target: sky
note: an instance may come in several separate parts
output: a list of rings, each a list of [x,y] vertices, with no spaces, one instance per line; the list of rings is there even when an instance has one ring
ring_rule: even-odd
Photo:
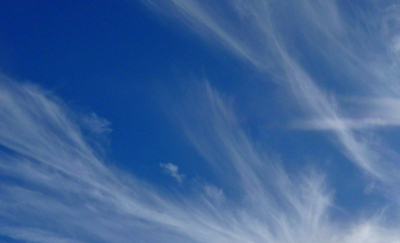
[[[81,243],[85,242],[192,243],[320,243],[400,243],[400,237],[400,45],[400,3],[394,0],[341,1],[337,0],[216,0],[116,0],[104,1],[82,0],[59,1],[41,0],[0,1],[0,242]]]

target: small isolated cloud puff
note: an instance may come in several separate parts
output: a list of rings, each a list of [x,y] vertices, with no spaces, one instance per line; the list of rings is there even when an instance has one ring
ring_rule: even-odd
[[[180,183],[182,183],[182,182],[185,177],[185,175],[183,174],[179,174],[178,171],[178,166],[171,163],[167,163],[167,164],[160,163],[160,167],[162,167],[166,173],[170,175],[174,178]]]

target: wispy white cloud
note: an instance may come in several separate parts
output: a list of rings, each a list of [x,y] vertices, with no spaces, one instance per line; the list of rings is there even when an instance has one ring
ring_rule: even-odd
[[[160,165],[165,171],[167,173],[173,177],[180,183],[182,182],[186,175],[178,173],[178,166],[171,163],[167,163],[167,164],[160,163]]]
[[[342,3],[338,1],[317,0],[287,1],[229,1],[207,2],[195,0],[182,1],[178,0],[165,1],[161,5],[158,1],[142,0],[185,22],[192,30],[212,40],[254,65],[261,72],[268,72],[273,79],[287,88],[290,100],[301,108],[306,119],[293,118],[294,127],[317,130],[328,130],[327,136],[335,142],[341,152],[345,155],[368,175],[382,183],[381,192],[399,204],[398,197],[394,196],[398,191],[400,181],[398,176],[400,169],[398,152],[386,141],[386,137],[378,128],[395,129],[398,125],[398,102],[400,91],[398,81],[400,77],[398,47],[398,37],[400,33],[400,7],[396,1],[368,1],[361,3]],[[383,239],[385,228],[371,228],[368,222],[357,228],[357,233],[343,241],[368,242],[390,241],[391,237]],[[258,180],[248,180],[257,177],[253,174],[255,170],[239,169],[240,164],[236,166],[241,173],[240,178],[247,180],[246,189],[264,188]],[[240,134],[236,134],[217,141],[228,141],[215,151],[219,153],[235,145],[228,142],[242,139]],[[214,141],[198,141],[198,133],[192,136],[201,151],[213,151],[207,148]],[[235,159],[240,160],[240,152],[247,146],[239,146],[231,150],[235,152]],[[317,75],[310,66],[327,70],[323,77]],[[343,100],[344,95],[354,100],[364,100],[360,103],[349,103]],[[214,132],[219,131],[227,131],[222,127],[217,127]],[[254,154],[246,150],[245,155]],[[212,124],[218,124],[219,118]],[[251,161],[260,161],[259,157]],[[248,142],[242,140],[241,145]],[[220,158],[227,157],[221,154]]]
[[[261,1],[221,1],[212,3],[195,0],[183,1],[178,0],[164,1],[161,5],[158,1],[142,0],[146,3],[180,19],[200,35],[209,37],[251,63],[262,72],[268,72],[279,83],[286,86],[293,104],[298,104],[307,118],[294,125],[300,128],[323,130],[331,130],[331,138],[337,142],[341,151],[352,161],[366,172],[392,188],[396,188],[400,181],[393,171],[400,171],[397,152],[386,144],[383,150],[383,144],[371,140],[369,135],[355,131],[364,128],[391,127],[398,126],[398,109],[395,101],[399,99],[400,89],[397,81],[400,77],[397,45],[400,32],[399,6],[396,1],[349,3],[344,4],[338,1],[317,0],[287,1],[276,2],[267,0]],[[362,107],[341,102],[341,96],[351,96],[356,99],[362,97],[366,101]],[[324,68],[327,72],[323,78],[317,76],[307,65]],[[355,112],[358,116],[348,115],[349,107],[354,109],[362,108]],[[371,131],[383,140],[384,136],[376,130]],[[326,86],[327,82],[335,85]]]
[[[319,126],[330,131],[328,136],[338,143],[339,149],[352,161],[378,182],[374,186],[395,202],[393,209],[377,206],[362,216],[342,220],[331,216],[340,211],[335,204],[334,193],[327,184],[322,173],[311,172],[288,175],[276,160],[254,145],[255,141],[242,129],[229,102],[208,84],[200,90],[195,102],[189,102],[189,108],[178,114],[182,126],[191,142],[208,163],[221,183],[221,187],[208,185],[197,195],[168,195],[126,173],[110,168],[85,138],[83,129],[99,132],[108,131],[107,122],[93,115],[83,128],[77,124],[75,115],[58,99],[34,85],[20,84],[1,76],[0,83],[0,170],[2,182],[0,186],[0,222],[8,227],[1,228],[0,233],[16,239],[34,242],[268,242],[276,243],[293,242],[372,242],[400,242],[397,193],[399,186],[399,154],[380,141],[376,141],[361,131],[366,126],[386,126],[396,124],[399,86],[396,82],[399,76],[395,33],[399,22],[396,14],[400,8],[388,0],[367,11],[353,12],[344,9],[335,1],[322,0],[282,1],[225,1],[173,0],[161,1],[143,0],[147,5],[177,17],[204,36],[219,43],[251,63],[262,72],[267,72],[288,90],[288,96],[300,107],[307,118],[302,127]],[[305,54],[314,56],[334,74],[335,70],[349,80],[332,78],[331,82],[350,87],[351,95],[367,97],[363,109],[356,117],[348,116],[336,89],[325,92],[329,88],[302,64]],[[174,177],[182,178],[174,164],[163,165]],[[302,38],[307,48],[301,49],[296,46],[295,38]],[[372,129],[373,135],[383,137],[377,130]],[[230,193],[234,187],[236,194]]]
[[[235,114],[222,97],[207,84],[204,89],[202,106],[213,111],[202,121],[208,131],[201,131],[187,123],[186,129],[190,139],[209,162],[237,175],[237,183],[232,186],[240,192],[239,199],[225,194],[223,189],[207,184],[202,192],[196,195],[178,197],[159,192],[150,185],[116,169],[110,169],[86,142],[80,127],[73,122],[73,114],[57,99],[35,86],[15,83],[2,77],[0,101],[0,140],[2,148],[0,155],[0,170],[2,177],[0,204],[1,223],[8,226],[1,228],[0,233],[16,239],[34,242],[136,242],[319,242],[397,242],[399,238],[396,229],[382,226],[382,220],[377,216],[371,216],[360,224],[355,221],[336,221],[330,218],[333,207],[333,195],[324,182],[324,177],[316,173],[306,173],[297,177],[288,177],[276,161],[270,159],[253,146],[252,142],[236,122]],[[219,178],[226,180],[227,176],[223,170],[216,170]],[[364,237],[370,241],[360,241]]]
[[[390,98],[374,98],[370,99],[361,99],[346,101],[346,106],[342,108],[342,112],[349,115],[343,115],[334,119],[329,119],[321,120],[315,119],[299,121],[294,121],[293,126],[300,129],[323,130],[338,130],[346,128],[353,129],[373,129],[381,127],[396,127],[400,125],[400,102],[398,99]],[[346,107],[350,107],[351,110],[345,110]]]
[[[110,127],[110,122],[102,118],[99,117],[94,113],[89,114],[91,115],[83,116],[82,121],[82,126],[92,132],[98,134],[102,134],[107,133],[112,131],[112,129]]]

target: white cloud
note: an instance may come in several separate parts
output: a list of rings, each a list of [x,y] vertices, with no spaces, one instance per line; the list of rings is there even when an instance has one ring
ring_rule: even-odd
[[[400,156],[396,151],[385,144],[372,141],[369,136],[353,130],[363,128],[398,127],[398,106],[383,101],[388,100],[396,101],[400,99],[400,87],[398,81],[400,77],[399,61],[396,49],[400,23],[399,19],[400,7],[396,1],[375,2],[371,1],[365,4],[349,3],[345,5],[337,1],[321,0],[282,1],[229,1],[207,2],[196,0],[175,0],[165,1],[141,0],[148,4],[178,18],[194,31],[213,40],[252,64],[261,72],[267,72],[279,83],[287,88],[288,94],[285,98],[292,99],[291,103],[299,106],[307,118],[294,125],[300,128],[323,130],[331,130],[330,135],[344,155],[357,166],[394,190],[400,183],[399,177],[394,175],[400,171],[400,167],[397,162]],[[344,95],[357,99],[362,96],[366,101],[358,117],[345,116],[347,109],[352,104],[342,104],[340,97]],[[323,80],[316,80],[314,72],[303,63],[307,63],[318,69],[319,65],[328,71]],[[329,93],[324,91],[328,89],[326,85],[327,79],[331,84]],[[372,130],[377,136],[384,138],[377,130]],[[300,49],[296,40],[302,40]],[[346,88],[346,93],[340,90]],[[353,109],[360,108],[354,105]]]
[[[110,127],[110,122],[102,118],[99,117],[94,113],[89,114],[91,115],[87,115],[82,118],[83,127],[88,129],[90,131],[97,134],[101,134],[111,132],[112,130]]]
[[[178,18],[194,31],[205,37],[214,41],[252,64],[261,72],[266,72],[289,91],[287,97],[301,108],[306,119],[294,124],[299,128],[329,130],[328,136],[346,157],[380,184],[381,192],[396,203],[400,202],[396,196],[400,183],[398,175],[400,171],[399,154],[386,140],[386,135],[376,128],[394,129],[399,125],[397,101],[400,97],[400,73],[397,47],[400,23],[399,19],[400,7],[396,1],[369,1],[361,4],[348,2],[344,5],[338,1],[319,0],[285,1],[229,1],[207,2],[196,0],[173,0],[161,2],[150,0],[142,0]],[[230,158],[234,163],[224,171],[234,171],[242,179],[246,189],[252,191],[264,187],[258,178],[250,162],[244,168],[240,161],[263,161],[258,157],[251,157],[255,153],[247,148],[248,142],[240,132],[233,132],[229,130],[235,122],[228,119],[224,121],[217,113],[227,113],[219,105],[219,100],[211,96],[214,103],[208,108],[215,113],[210,131],[215,133],[207,140],[201,136],[202,132],[190,131],[189,136],[206,158]],[[367,222],[343,241],[363,242],[398,241],[396,237],[386,237],[385,228],[374,228]],[[366,101],[362,105],[343,102],[342,96],[349,96],[356,100],[362,97]],[[322,66],[327,72],[321,80],[306,64],[317,69]],[[227,129],[217,124],[229,124]],[[297,45],[297,40],[301,40],[301,49]]]
[[[396,127],[400,125],[400,100],[392,98],[376,98],[372,99],[361,99],[349,101],[346,102],[347,105],[342,109],[344,113],[350,114],[346,117],[344,115],[335,119],[313,120],[298,121],[294,122],[293,126],[301,129],[330,130],[338,130],[347,128],[352,129],[373,129],[381,127]],[[351,108],[351,111],[343,110],[346,106]]]
[[[254,146],[251,140],[240,127],[233,111],[216,91],[207,84],[199,96],[204,102],[196,103],[211,112],[199,122],[205,130],[187,123],[185,129],[193,143],[215,169],[217,177],[226,183],[220,188],[207,184],[199,194],[174,196],[159,192],[147,183],[121,171],[109,169],[104,160],[96,156],[93,150],[86,142],[78,127],[69,117],[70,111],[56,99],[36,86],[18,84],[3,77],[1,81],[0,108],[0,140],[2,148],[0,155],[0,172],[4,180],[0,187],[0,216],[2,224],[8,226],[1,228],[0,233],[13,238],[33,242],[132,242],[133,238],[137,242],[285,242],[360,242],[363,237],[371,242],[397,242],[400,238],[396,227],[386,227],[380,216],[371,216],[359,223],[355,220],[333,220],[330,215],[335,211],[333,195],[320,174],[312,173],[289,177],[280,167],[278,162],[270,159]],[[241,195],[235,199],[222,191],[231,186]],[[165,168],[178,175],[178,168],[168,163]]]
[[[396,29],[389,24],[379,28],[379,23],[385,23],[399,8],[393,5],[389,16],[384,12],[370,12],[377,15],[369,22],[360,22],[347,16],[361,13],[347,13],[334,1],[310,0],[278,2],[272,1],[219,1],[175,0],[159,1],[143,0],[148,4],[180,18],[203,36],[217,41],[237,55],[247,60],[262,72],[267,71],[289,91],[290,96],[307,117],[308,126],[314,122],[323,127],[333,127],[329,136],[339,144],[338,148],[352,161],[377,181],[374,187],[388,197],[387,203],[395,202],[392,210],[376,206],[363,216],[343,219],[332,217],[338,210],[335,204],[334,194],[321,173],[307,173],[289,176],[281,167],[279,162],[265,154],[242,129],[232,108],[226,100],[207,83],[200,92],[193,106],[178,115],[189,139],[213,169],[222,187],[208,186],[198,195],[191,196],[183,195],[175,196],[160,192],[147,183],[117,169],[111,170],[88,143],[80,128],[71,118],[72,112],[59,100],[34,85],[18,84],[2,76],[0,82],[0,172],[3,179],[0,189],[0,223],[8,226],[0,229],[0,233],[13,238],[34,242],[148,242],[263,242],[280,243],[299,242],[364,243],[381,242],[396,243],[400,241],[397,192],[399,187],[399,153],[358,131],[359,126],[351,123],[368,123],[372,126],[397,124],[397,103],[383,102],[399,100],[399,71],[393,67],[397,60],[393,56],[393,40],[381,40],[383,35]],[[347,119],[341,102],[334,89],[328,95],[323,90],[324,84],[313,77],[300,61],[302,52],[290,40],[299,31],[309,49],[330,68],[344,74],[349,80],[334,79],[330,81],[359,88],[351,95],[366,96],[366,100],[378,102],[367,102],[359,117]],[[104,131],[105,122],[93,116],[88,124],[96,131]],[[166,163],[163,167],[179,181],[183,179],[175,165]],[[234,197],[226,192],[233,187],[239,196]],[[360,28],[365,24],[372,33]],[[377,9],[389,9],[377,3]],[[285,16],[294,19],[290,23]],[[374,135],[382,135],[372,129]],[[395,219],[387,220],[389,215]]]
[[[178,166],[175,165],[171,163],[167,163],[167,164],[160,163],[160,165],[165,171],[167,173],[173,177],[180,183],[182,182],[185,177],[185,175],[183,174],[179,174],[178,171]]]

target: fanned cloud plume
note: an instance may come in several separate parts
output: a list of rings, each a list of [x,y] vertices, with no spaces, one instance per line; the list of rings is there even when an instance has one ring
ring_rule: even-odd
[[[215,42],[237,57],[251,64],[255,72],[269,75],[273,81],[285,88],[285,97],[299,112],[295,115],[287,114],[291,122],[283,125],[291,132],[321,132],[347,160],[365,175],[365,193],[379,195],[383,202],[367,206],[354,214],[346,214],[335,198],[336,190],[325,180],[329,171],[312,168],[289,173],[277,155],[268,153],[243,127],[232,103],[208,82],[203,82],[174,114],[188,139],[203,159],[215,177],[215,184],[186,177],[178,171],[178,166],[172,163],[159,165],[182,185],[190,180],[193,185],[192,193],[170,192],[112,166],[88,140],[85,130],[98,134],[110,132],[110,123],[94,114],[82,117],[69,108],[57,97],[38,86],[19,82],[3,76],[0,79],[0,234],[23,242],[194,242],[233,243],[237,242],[298,243],[396,243],[400,242],[400,196],[400,155],[390,142],[390,137],[381,129],[397,129],[400,94],[399,48],[400,28],[400,5],[393,1],[344,2],[323,0],[278,1],[262,0],[203,1],[199,0],[141,0],[145,5],[156,12],[177,18],[202,37]],[[312,68],[321,68],[326,74],[323,79]]]
[[[258,151],[238,125],[234,113],[215,90],[206,84],[203,95],[205,109],[212,111],[205,121],[204,132],[188,125],[186,130],[191,140],[211,165],[218,167],[217,173],[222,179],[230,176],[242,199],[226,199],[222,190],[210,185],[197,195],[172,197],[157,191],[148,184],[122,172],[108,168],[106,164],[85,141],[80,128],[74,123],[75,117],[59,100],[35,86],[15,83],[3,77],[1,84],[1,138],[3,149],[1,155],[1,172],[5,179],[1,187],[1,216],[3,224],[8,226],[1,228],[1,233],[16,239],[34,242],[129,242],[133,239],[138,242],[332,242],[397,242],[400,237],[396,228],[385,226],[384,209],[371,217],[342,222],[331,220],[331,212],[335,211],[332,199],[333,193],[325,184],[323,175],[315,173],[302,174],[295,178],[289,178],[276,161],[271,160]]]

